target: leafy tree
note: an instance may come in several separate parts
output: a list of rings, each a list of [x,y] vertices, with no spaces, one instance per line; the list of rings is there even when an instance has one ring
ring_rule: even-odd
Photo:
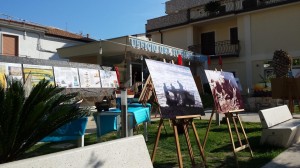
[[[0,84],[0,163],[10,162],[15,160],[27,150],[52,132],[66,123],[84,116],[87,115],[87,110],[78,108],[77,101],[74,100],[78,93],[62,94],[61,92],[65,89],[50,85],[49,82],[44,79],[39,82],[31,91],[29,97],[25,98],[25,92],[22,83],[18,81],[13,81],[8,84],[8,88],[3,88]]]

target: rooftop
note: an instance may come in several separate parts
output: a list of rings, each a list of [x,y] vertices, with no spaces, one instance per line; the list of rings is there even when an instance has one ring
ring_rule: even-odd
[[[88,36],[83,36],[83,35],[70,32],[58,28],[47,26],[46,26],[31,22],[25,20],[17,19],[21,21],[19,21],[15,20],[10,17],[6,18],[1,18],[0,16],[0,26],[4,26],[9,27],[28,30],[39,31],[44,33],[49,36],[53,36],[67,39],[85,42],[89,42],[96,41],[95,39],[90,38],[88,34],[86,35]]]

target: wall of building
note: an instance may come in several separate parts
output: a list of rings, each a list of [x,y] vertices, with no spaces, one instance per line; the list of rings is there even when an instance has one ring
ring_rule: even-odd
[[[175,47],[187,50],[188,48],[188,46],[193,45],[193,28],[192,26],[188,26],[188,27],[179,28],[166,31],[163,31],[163,44],[164,44]]]
[[[161,34],[158,32],[154,32],[152,33],[151,34],[151,40],[158,43],[161,43]]]
[[[237,22],[235,18],[233,19],[232,19],[224,21],[214,22],[207,24],[198,24],[200,25],[198,29],[199,33],[198,33],[196,38],[198,38],[200,42],[201,40],[201,33],[212,32],[212,31],[215,32],[215,40],[216,42],[219,41],[229,40],[230,38],[230,28],[237,27]]]
[[[245,62],[245,71],[243,72],[244,76],[248,76],[251,78],[246,78],[246,81],[240,81],[245,83],[250,90],[253,89],[254,84],[262,81],[260,75],[264,76],[264,71],[269,69],[263,67],[265,63],[273,59],[273,54],[275,50],[282,49],[288,52],[291,56],[295,58],[300,57],[300,50],[299,46],[300,42],[300,23],[297,18],[300,18],[300,5],[288,5],[286,6],[269,9],[238,15],[237,23],[238,27],[238,33],[240,44],[240,55],[239,60]]]
[[[252,49],[252,53],[253,59],[257,60],[262,59],[272,59],[275,50],[282,49],[294,56],[300,56],[300,50],[299,46],[300,42],[300,24],[299,20],[300,16],[300,4],[298,5],[291,5],[284,7],[278,8],[271,10],[267,10],[251,14],[251,27]]]
[[[84,44],[81,42],[65,39],[48,36],[45,36],[44,33],[40,32],[28,31],[12,29],[10,28],[0,27],[0,54],[2,54],[2,36],[3,34],[7,34],[11,35],[18,36],[19,42],[19,56],[22,57],[32,58],[43,59],[57,60],[61,60],[61,59],[57,53],[56,49],[58,48],[76,45],[80,44]]]
[[[200,21],[197,23],[193,23],[192,36],[194,37],[185,37],[189,34],[186,28],[181,27],[164,30],[164,43],[181,48],[187,47],[191,40],[194,45],[201,43],[201,33],[214,31],[215,33],[216,41],[230,40],[230,28],[234,27],[238,27],[238,36],[240,47],[240,52],[239,57],[223,58],[223,65],[222,69],[226,71],[235,71],[238,78],[239,77],[245,93],[249,88],[250,92],[254,85],[262,80],[260,75],[264,76],[264,72],[269,69],[264,67],[265,62],[272,60],[274,51],[280,49],[287,51],[293,58],[300,58],[300,24],[299,20],[300,16],[300,3],[294,3],[275,7],[269,7],[264,9],[240,13],[234,15],[230,18],[222,17]],[[192,1],[172,0],[165,4],[167,13],[173,13],[188,8],[185,6],[191,6]],[[219,68],[218,59],[212,59],[210,69]],[[153,41],[160,42],[160,33],[151,33]]]

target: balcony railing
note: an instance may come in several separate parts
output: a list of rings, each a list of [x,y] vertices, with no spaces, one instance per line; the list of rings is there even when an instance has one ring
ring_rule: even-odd
[[[226,40],[224,41],[219,41],[212,44],[200,44],[189,46],[188,49],[196,54],[208,55],[215,56],[235,56],[235,57],[239,56],[239,52],[240,50],[239,45],[239,41],[234,41]]]
[[[177,26],[208,19],[215,18],[222,16],[239,13],[252,11],[255,10],[272,7],[295,2],[300,2],[300,0],[220,0],[221,4],[221,8],[217,12],[211,13],[204,11],[204,5],[199,5],[201,6],[191,8],[188,10],[184,10],[164,16],[157,18],[152,19],[147,21],[146,30],[147,32],[159,30],[163,28],[169,28],[173,26]]]

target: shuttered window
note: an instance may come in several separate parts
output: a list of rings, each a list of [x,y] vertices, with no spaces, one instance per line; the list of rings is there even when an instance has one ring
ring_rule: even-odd
[[[19,55],[18,50],[18,36],[9,35],[5,34],[3,34],[2,38],[3,46],[2,55],[9,56],[17,56]]]

